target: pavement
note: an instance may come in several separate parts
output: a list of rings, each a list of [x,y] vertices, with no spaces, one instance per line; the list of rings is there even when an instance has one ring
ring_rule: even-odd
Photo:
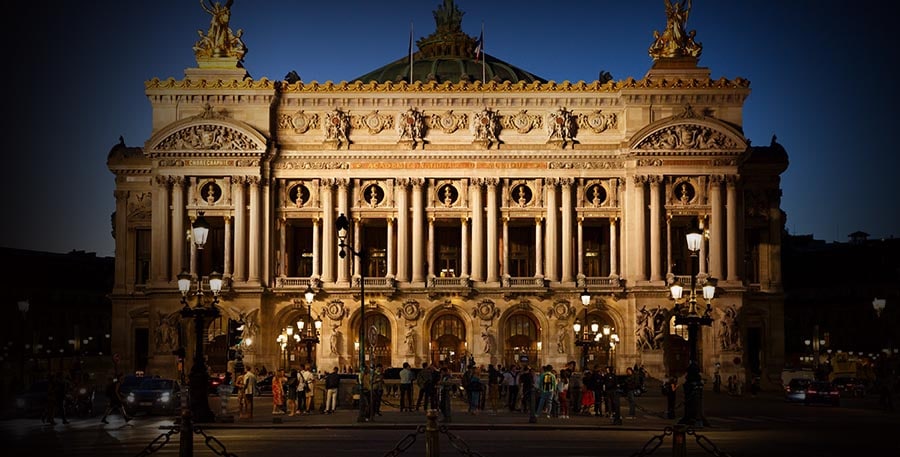
[[[453,399],[450,421],[439,416],[438,423],[457,429],[586,429],[649,430],[658,431],[675,424],[677,420],[665,418],[665,399],[660,395],[648,394],[636,398],[636,414],[634,418],[626,418],[628,411],[627,399],[621,399],[622,424],[616,424],[608,417],[600,417],[584,414],[570,414],[568,418],[538,416],[535,423],[529,422],[529,415],[521,412],[510,412],[506,407],[492,412],[488,406],[477,414],[469,414],[464,403],[457,399]],[[221,404],[218,397],[210,396],[210,408],[220,414],[216,422],[200,424],[205,429],[252,428],[349,428],[382,429],[414,428],[427,423],[426,411],[399,411],[398,398],[385,398],[381,410],[381,415],[375,415],[370,421],[358,422],[359,410],[348,405],[339,408],[332,414],[316,413],[292,416],[272,413],[272,400],[270,396],[255,398],[253,419],[238,417],[237,398],[231,395],[227,403],[227,414],[221,415]],[[708,392],[704,398],[714,395]],[[682,416],[676,408],[677,417]]]

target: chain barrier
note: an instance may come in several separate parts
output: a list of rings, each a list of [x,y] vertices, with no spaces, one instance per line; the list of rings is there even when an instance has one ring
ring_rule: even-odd
[[[228,452],[223,443],[216,438],[212,436],[205,433],[199,425],[194,425],[193,430],[195,434],[198,434],[204,437],[206,446],[214,453],[217,455],[225,457],[237,457],[235,454]],[[214,448],[211,443],[214,443],[220,447],[221,451]]]
[[[148,444],[136,457],[142,457],[147,456],[154,453],[158,451],[167,444],[171,441],[171,436],[179,433],[179,427],[173,427],[170,431],[162,434],[157,437]]]
[[[692,428],[686,428],[679,425],[679,435],[682,441],[678,442],[678,437],[672,437],[677,441],[673,443],[673,455],[679,455],[684,449],[684,436],[689,435],[694,437],[697,443],[704,451],[717,457],[731,457],[730,454],[721,450],[707,437],[699,434]],[[643,457],[654,453],[663,443],[666,437],[674,435],[676,431],[674,427],[668,426],[664,428],[662,434],[656,435],[650,438],[638,452],[631,454],[631,457]],[[681,452],[675,450],[676,447],[681,447]]]
[[[443,434],[447,435],[451,445],[460,453],[466,456],[483,457],[480,453],[471,449],[466,442],[456,435],[449,431],[446,425],[441,425],[438,431]]]
[[[663,443],[665,437],[673,434],[673,427],[666,426],[662,434],[654,436],[649,440],[644,445],[641,450],[631,455],[631,457],[641,457],[649,455],[656,451]]]
[[[394,448],[386,453],[384,457],[395,457],[406,451],[410,447],[415,443],[418,435],[420,434],[424,434],[426,427],[423,425],[417,426],[417,427],[415,432],[410,433],[400,440]]]
[[[688,436],[689,435],[693,435],[697,443],[702,449],[711,454],[717,457],[730,457],[730,454],[726,453],[722,451],[711,441],[706,437],[695,432],[695,430],[689,428],[686,432]]]

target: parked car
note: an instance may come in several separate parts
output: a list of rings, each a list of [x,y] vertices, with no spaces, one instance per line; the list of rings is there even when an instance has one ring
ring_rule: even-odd
[[[181,389],[179,383],[175,379],[157,378],[144,378],[140,384],[125,396],[125,407],[129,414],[133,415],[139,412],[154,414],[174,415],[180,409]]]
[[[144,379],[145,379],[143,375],[127,375],[122,378],[120,384],[119,389],[123,397],[127,396],[131,391],[139,386]]]
[[[811,379],[803,378],[792,378],[785,387],[785,399],[789,402],[804,402],[806,398],[806,391],[812,381]]]
[[[840,391],[829,382],[825,381],[811,381],[806,389],[804,404],[808,405],[815,404],[824,404],[834,406],[839,406],[840,402]]]
[[[839,390],[842,396],[849,397],[861,397],[865,396],[866,390],[864,383],[857,378],[849,376],[840,376],[833,379],[832,384],[835,387]]]
[[[27,390],[16,395],[15,402],[16,415],[19,417],[24,417],[33,418],[40,417],[46,412],[49,385],[49,381],[45,380],[39,380],[30,385]]]

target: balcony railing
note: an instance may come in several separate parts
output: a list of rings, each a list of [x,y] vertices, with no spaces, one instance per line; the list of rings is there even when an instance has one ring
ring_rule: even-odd
[[[542,288],[546,287],[545,277],[515,277],[505,276],[503,279],[503,287],[516,288],[529,288],[538,287]]]
[[[470,278],[466,277],[432,277],[429,281],[429,287],[439,288],[471,287],[471,282]]]
[[[277,277],[275,284],[276,288],[285,289],[305,289],[308,287],[318,287],[318,282],[315,278],[307,277]]]

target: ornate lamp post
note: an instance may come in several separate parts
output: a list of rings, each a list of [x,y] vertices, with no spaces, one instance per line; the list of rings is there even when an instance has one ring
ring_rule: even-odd
[[[688,329],[688,339],[690,347],[690,360],[684,385],[685,399],[685,413],[679,424],[694,426],[708,426],[709,424],[703,413],[702,398],[703,382],[698,357],[698,347],[699,331],[701,326],[711,326],[711,301],[714,297],[715,287],[708,282],[702,287],[702,293],[707,305],[704,314],[700,315],[698,311],[697,301],[696,278],[693,272],[693,264],[699,250],[702,239],[701,233],[692,231],[686,235],[688,247],[691,253],[690,271],[691,287],[686,308],[682,306],[683,287],[676,283],[670,287],[675,306],[673,311],[676,325],[686,325]]]
[[[203,289],[202,273],[198,273],[195,284],[190,273],[184,272],[178,275],[178,284],[182,297],[181,302],[183,306],[181,316],[186,319],[194,319],[195,340],[194,363],[189,376],[189,390],[190,410],[182,412],[182,451],[183,453],[186,440],[190,440],[191,431],[190,424],[191,420],[198,422],[212,422],[215,417],[208,403],[208,385],[209,377],[204,355],[204,334],[206,321],[221,316],[217,306],[223,282],[221,273],[212,272],[209,276],[209,293],[212,297],[212,301],[207,304],[204,299],[206,293]],[[204,248],[209,230],[209,224],[200,212],[192,227],[193,233],[193,240],[199,250]],[[188,303],[190,297],[196,297],[196,306],[190,307]]]
[[[340,258],[345,258],[348,252],[361,260],[361,267],[359,272],[360,278],[360,312],[359,329],[358,333],[359,337],[359,366],[358,387],[360,394],[359,409],[357,421],[362,422],[368,421],[372,417],[367,417],[365,405],[362,398],[363,386],[363,377],[366,368],[365,353],[366,339],[365,320],[365,271],[367,267],[367,257],[362,249],[358,251],[352,246],[347,243],[347,238],[349,226],[349,221],[345,215],[341,213],[335,223],[338,234],[338,240],[339,254]],[[373,392],[370,388],[370,392],[369,405],[373,403]],[[371,408],[369,408],[369,416],[371,416]]]
[[[591,300],[591,296],[585,288],[580,296],[584,309],[584,324],[577,317],[573,326],[575,337],[575,345],[582,348],[581,366],[583,371],[587,369],[587,355],[590,348],[599,345],[602,337],[599,324],[595,321],[591,322],[589,326],[587,322],[588,307]]]
[[[307,363],[312,363],[312,357],[311,353],[313,345],[320,343],[319,339],[322,322],[320,318],[313,319],[311,312],[311,304],[315,297],[315,293],[309,285],[305,293],[305,298],[308,308],[307,318],[311,324],[306,325],[306,321],[302,319],[297,322],[297,327],[300,334],[300,340],[306,345],[307,359]]]

